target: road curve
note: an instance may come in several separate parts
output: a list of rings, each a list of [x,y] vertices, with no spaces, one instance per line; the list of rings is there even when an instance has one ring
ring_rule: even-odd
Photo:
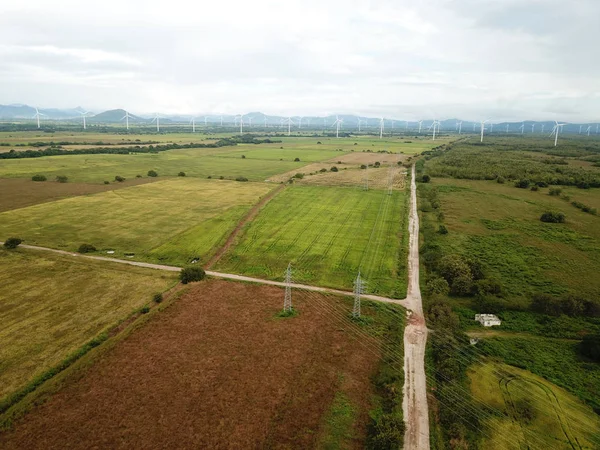
[[[31,245],[21,244],[20,248],[51,252],[73,257],[104,261],[121,264],[166,271],[178,272],[182,270],[181,267],[148,263],[130,260],[124,260],[115,258],[81,254],[67,251]],[[211,277],[246,282],[283,287],[287,285],[283,282],[250,277],[234,274],[218,272],[207,270],[206,274]],[[348,296],[354,296],[353,292],[317,286],[294,283],[290,286],[295,289]],[[370,300],[396,304],[406,307],[406,300],[395,299],[369,294],[363,294],[360,298]],[[0,246],[4,243],[0,241]]]
[[[405,382],[403,392],[403,410],[405,425],[404,450],[426,450],[430,449],[429,432],[429,421],[426,386],[425,365],[425,352],[427,337],[427,330],[424,319],[419,281],[419,220],[417,208],[416,179],[415,166],[413,164],[411,175],[411,189],[409,227],[408,289],[405,305],[409,311],[409,322],[405,329],[404,340],[404,366]]]

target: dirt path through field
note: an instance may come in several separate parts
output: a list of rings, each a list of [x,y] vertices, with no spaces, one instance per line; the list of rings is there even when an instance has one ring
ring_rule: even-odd
[[[285,188],[286,184],[281,184],[270,192],[254,206],[242,220],[238,224],[232,232],[225,243],[209,261],[205,267],[207,270],[213,267],[233,244],[236,238],[246,224],[252,221],[263,207],[276,195]]]
[[[404,445],[404,450],[426,450],[430,448],[429,437],[429,422],[426,389],[425,362],[425,351],[427,336],[427,330],[423,314],[422,302],[419,283],[419,220],[418,216],[415,174],[415,165],[412,166],[410,211],[409,224],[409,254],[408,269],[409,281],[406,301],[406,306],[410,311],[409,323],[405,329],[404,340],[404,362],[405,382],[403,394],[403,410],[406,427]]]
[[[137,261],[123,260],[114,258],[80,254],[66,251],[30,245],[22,244],[18,247],[21,248],[43,251],[48,251],[68,256],[82,258],[105,261],[121,264],[124,264],[153,269],[160,270],[177,272],[182,271],[180,267],[141,262]],[[207,270],[206,274],[211,277],[231,280],[236,281],[247,282],[280,287],[285,287],[286,283],[276,281],[250,277],[241,275],[218,272]],[[293,283],[290,286],[295,289],[348,296],[354,296],[353,292],[318,286]],[[396,304],[407,307],[406,300],[395,299],[369,294],[363,294],[363,299]],[[0,246],[4,243],[0,241]]]

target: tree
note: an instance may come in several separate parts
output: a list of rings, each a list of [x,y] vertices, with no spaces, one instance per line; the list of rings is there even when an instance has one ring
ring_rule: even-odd
[[[180,279],[183,284],[187,284],[191,282],[202,281],[205,277],[205,270],[198,266],[194,266],[190,267],[183,268],[180,274]]]
[[[541,215],[540,219],[542,222],[551,223],[564,223],[565,221],[565,216],[563,213],[559,212],[546,212]]]
[[[32,176],[32,181],[41,182],[45,181],[47,180],[46,176],[39,174],[35,174],[37,175]]]
[[[440,234],[444,235],[448,234],[448,229],[443,225],[439,225],[438,232]]]
[[[120,182],[124,182],[125,180],[126,179],[121,176],[117,175],[116,177],[115,175],[115,181]]]
[[[97,250],[94,246],[90,244],[84,243],[85,244],[81,244],[78,250],[78,252],[83,254],[85,253],[89,253],[94,252]]]
[[[600,334],[596,334],[594,335],[588,335],[584,336],[582,341],[579,346],[580,353],[596,361],[600,362]]]
[[[3,245],[7,249],[14,249],[18,247],[23,241],[19,238],[12,237],[7,239],[6,240]]]
[[[178,176],[181,177],[185,177],[186,175],[186,173],[182,171],[178,173]]]
[[[234,180],[241,182],[246,182],[249,180],[245,177],[240,177],[242,176],[238,177]]]
[[[424,183],[426,183],[430,182],[431,177],[429,176],[431,175],[425,174],[421,177],[421,181]]]
[[[55,181],[61,183],[66,183],[68,181],[68,177],[64,175],[57,175]]]
[[[247,157],[245,155],[241,155],[241,158],[244,159]]]
[[[530,183],[531,182],[527,179],[522,179],[515,182],[515,187],[525,189],[529,187]]]
[[[449,294],[450,288],[448,282],[442,277],[434,277],[427,282],[426,287],[426,292],[430,295],[440,295],[445,296]]]
[[[338,172],[338,168],[335,166],[334,166],[330,168],[331,172]]]
[[[464,259],[457,255],[446,255],[440,259],[438,269],[440,274],[445,278],[450,285],[452,285],[455,279],[459,277],[465,277],[472,280],[472,275],[470,267]]]
[[[294,160],[294,162],[300,162],[300,158],[296,157]]]
[[[559,316],[562,311],[561,302],[556,298],[546,294],[536,294],[532,297],[532,301],[530,305],[530,309],[535,312],[543,314],[555,316]]]
[[[147,174],[150,177],[157,177],[158,175],[158,173],[154,170],[149,170]]]

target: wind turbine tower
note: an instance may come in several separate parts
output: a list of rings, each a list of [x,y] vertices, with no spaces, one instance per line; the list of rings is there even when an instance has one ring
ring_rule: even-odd
[[[480,142],[483,142],[484,133],[485,127],[485,123],[489,120],[484,120],[486,121],[481,121],[480,126],[481,130],[480,138]]]
[[[190,124],[192,124],[192,130],[194,134],[195,132],[195,117],[191,117],[193,118],[191,119]]]
[[[382,139],[383,135],[384,127],[384,120],[383,116],[380,120],[380,134],[379,138]]]
[[[561,129],[565,124],[566,123],[559,124],[556,120],[555,122],[556,124],[553,129],[551,136],[552,136],[553,133],[555,136],[555,147],[557,146],[558,136],[559,133]]]
[[[419,123],[419,127],[418,131],[419,135],[421,132],[423,120],[421,120],[417,123]]]
[[[130,116],[128,112],[129,111],[125,111],[125,115],[121,120],[125,119],[126,121],[126,129],[129,130],[129,122],[128,120]]]
[[[459,122],[458,123],[458,132],[459,136],[461,134],[462,126],[462,121],[461,121]]]
[[[160,132],[159,117],[158,113],[156,113],[154,119],[150,122],[152,123],[156,121],[156,124],[157,132]]]
[[[85,131],[86,127],[86,117],[89,112],[86,111],[86,112],[81,113],[80,111],[81,116],[82,114],[83,122],[83,128]]]
[[[32,117],[37,119],[37,127],[39,130],[40,126],[40,116],[45,115],[45,114],[40,113],[37,107],[35,108],[36,112],[35,115]]]
[[[334,123],[334,124],[336,127],[336,138],[339,138],[339,131],[341,123],[344,120],[339,118],[336,114],[336,120]]]

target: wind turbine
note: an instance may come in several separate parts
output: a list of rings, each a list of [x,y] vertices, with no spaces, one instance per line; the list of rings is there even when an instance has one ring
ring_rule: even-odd
[[[204,116],[204,124],[206,128],[207,126],[207,122],[208,116]]]
[[[264,127],[267,128],[267,117],[265,114],[264,119]]]
[[[151,123],[155,123],[153,122],[156,121],[157,132],[160,132],[159,117],[158,113],[156,113],[155,116],[151,122]]]
[[[483,142],[484,133],[485,127],[485,123],[489,121],[489,118],[488,120],[482,121],[480,123],[481,133],[480,138],[480,142]]]
[[[298,119],[298,127],[300,130],[301,126],[301,122],[303,118],[301,115]]]
[[[592,126],[590,125],[588,126],[586,132],[587,130],[587,135],[589,138],[591,129]]]
[[[240,123],[240,135],[244,134],[243,133],[243,115],[241,114],[239,115]]]
[[[129,130],[129,118],[131,117],[127,110],[126,112],[125,110],[125,116],[122,116],[124,117],[119,120],[121,120],[125,119],[126,121],[126,129]]]
[[[473,131],[474,133],[476,128],[476,124],[474,121],[473,123]]]
[[[458,132],[459,136],[461,134],[462,126],[462,121],[461,121],[459,122],[458,123]]]
[[[35,111],[36,109],[36,114],[32,117],[37,119],[37,127],[39,130],[40,126],[40,116],[45,116],[45,114],[39,112],[38,108],[36,106]]]
[[[418,131],[419,135],[421,132],[423,120],[421,120],[417,123],[419,123],[419,127]]]
[[[362,119],[358,118],[358,130],[360,134],[361,131],[361,124],[363,121]]]
[[[579,132],[580,135],[582,132],[583,125],[580,125]]]
[[[252,117],[249,117],[248,121],[249,123],[249,127],[253,126],[252,125]]]
[[[506,133],[510,132],[509,131],[509,125],[507,122],[506,127]]]
[[[380,120],[380,134],[379,138],[382,139],[384,128],[384,119],[383,116]]]
[[[522,136],[524,133],[524,123],[522,123],[521,127],[518,128],[522,131],[521,132]]]
[[[551,136],[554,134],[555,136],[555,147],[557,146],[558,136],[559,133],[561,128],[565,125],[565,123],[559,124],[556,120],[555,122],[556,125],[555,125],[552,131]]]
[[[532,124],[532,133],[533,135],[534,131],[535,124]]]
[[[195,117],[192,117],[191,121],[190,119],[190,124],[192,124],[192,130],[194,134],[195,132]]]
[[[542,124],[541,127],[541,132],[543,135],[544,132],[545,124]]]
[[[223,115],[221,115],[220,118],[220,125],[222,128],[223,124]]]
[[[291,124],[293,124],[293,122],[291,118],[292,117],[288,117],[287,119],[288,129],[288,136],[292,135],[291,134]]]
[[[340,119],[336,114],[336,120],[333,125],[337,126],[336,127],[336,138],[339,138],[339,132],[340,126],[343,121],[343,119]]]
[[[87,114],[89,114],[90,113],[86,111],[84,112],[80,112],[81,116],[82,114],[83,122],[83,128],[85,131],[86,127],[86,118]]]
[[[433,135],[432,140],[435,140],[436,128],[439,124],[439,123],[435,118],[432,124],[428,129],[432,129],[433,127]]]

